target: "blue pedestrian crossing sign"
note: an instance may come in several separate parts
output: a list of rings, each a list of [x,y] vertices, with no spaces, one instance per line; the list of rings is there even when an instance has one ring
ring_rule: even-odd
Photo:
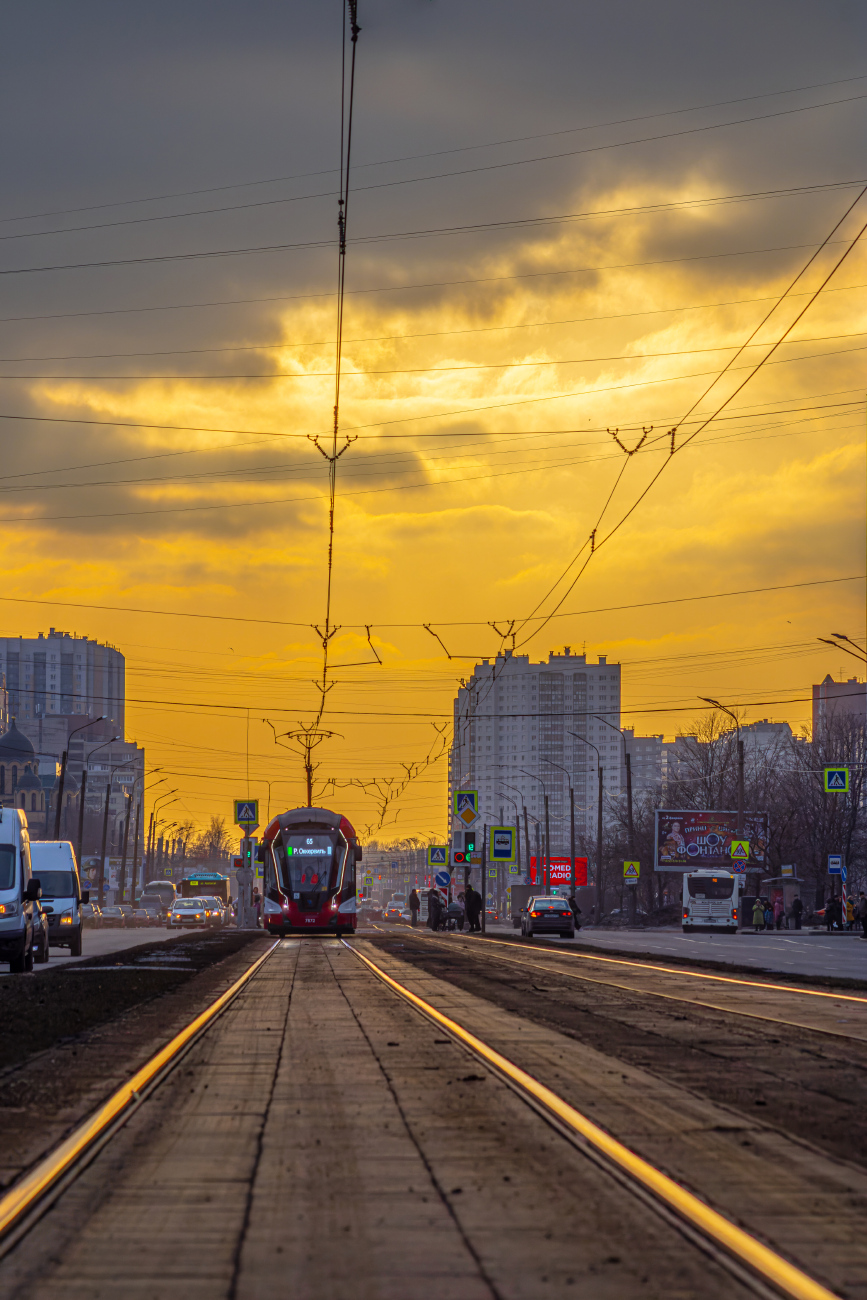
[[[447,845],[430,845],[427,851],[427,864],[429,868],[434,869],[440,867],[448,867],[448,861],[449,851]]]
[[[849,793],[849,767],[824,767],[824,792],[829,793]]]
[[[467,829],[471,828],[478,819],[479,806],[478,801],[478,792],[474,790],[461,789],[454,792],[454,814],[457,819],[462,822]]]
[[[248,832],[258,827],[259,823],[258,800],[252,799],[235,799],[234,804],[234,821]]]

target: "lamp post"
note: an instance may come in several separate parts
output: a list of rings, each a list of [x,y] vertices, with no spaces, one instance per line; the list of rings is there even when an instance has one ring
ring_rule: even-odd
[[[157,797],[153,804],[149,822],[148,835],[146,850],[146,863],[145,872],[146,874],[152,870],[153,864],[154,822],[157,806],[162,800],[178,795],[179,791],[175,789]]]
[[[74,735],[103,720],[107,720],[106,714],[98,718],[87,722],[69,733],[67,739],[67,744],[63,751],[61,763],[61,768],[58,786],[58,796],[55,816],[54,837],[55,841],[60,840],[62,805],[69,748],[69,743]]]
[[[542,885],[544,893],[548,894],[549,880],[548,882],[550,850],[549,817],[548,797],[546,785],[541,778],[525,769],[516,769],[538,782],[542,787],[544,798],[545,822],[545,839],[543,861],[542,865],[543,877]]]
[[[627,807],[628,847],[630,858],[634,860],[635,852],[632,789],[631,757],[626,747],[626,739],[622,730],[598,715],[591,715],[617,733],[623,742],[625,767],[626,771]],[[630,925],[635,923],[636,892],[634,888],[630,886],[629,890],[630,906]]]
[[[114,773],[121,768],[130,766],[130,760],[128,759],[110,768],[106,788],[99,870],[98,895],[98,904],[100,908],[103,906],[105,881],[105,860],[107,840],[107,833],[112,783]]]
[[[80,790],[79,822],[78,827],[77,859],[80,871],[83,846],[83,833],[85,798],[86,794],[88,765],[94,754],[103,748],[115,742],[119,737],[115,736],[110,740],[97,746],[86,755],[83,762]]]
[[[739,720],[734,712],[716,700],[705,697],[698,697],[705,702],[725,713],[733,719],[737,732],[738,780],[737,839],[743,838],[744,826],[744,749],[741,737]]]
[[[575,825],[574,792],[571,774],[567,769],[549,759],[545,758],[543,760],[565,773],[569,784],[570,814],[570,864],[571,896],[574,899],[576,886],[575,873]],[[549,874],[550,872],[550,860],[549,862]]]
[[[594,905],[594,923],[598,924],[600,919],[601,905],[602,859],[602,812],[603,790],[603,768],[598,748],[579,734],[570,731],[566,733],[594,749],[597,756],[598,778],[597,836],[596,871],[596,883]]]
[[[529,876],[530,864],[530,848],[528,822],[528,815],[525,803],[523,797],[523,790],[501,780],[501,784],[521,795],[523,814],[525,842],[525,858],[527,870],[525,874]],[[518,833],[520,839],[520,822],[518,825]]]

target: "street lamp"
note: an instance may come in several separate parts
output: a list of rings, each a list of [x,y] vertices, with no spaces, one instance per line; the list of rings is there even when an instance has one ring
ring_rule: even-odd
[[[154,833],[155,827],[154,820],[158,805],[162,800],[169,799],[179,794],[179,790],[176,788],[157,797],[153,804],[149,822],[147,846],[147,870],[149,871],[153,865],[153,851]]]
[[[867,656],[863,648],[845,634],[835,633],[830,634],[836,640],[831,640],[822,637],[816,638],[821,642],[831,645],[857,658],[863,663],[867,663]],[[847,649],[847,647],[837,644],[842,641],[846,642],[850,645],[854,646],[854,650]]]
[[[570,846],[571,898],[575,896],[576,881],[575,876],[575,826],[574,789],[572,783],[572,776],[569,770],[547,758],[543,758],[544,761],[564,772],[569,783],[570,815]]]
[[[544,798],[545,824],[545,849],[543,865],[543,891],[547,894],[549,890],[550,850],[549,817],[549,806],[547,788],[541,777],[537,776],[526,769],[516,769],[532,779],[538,781],[542,787]]]
[[[107,720],[107,716],[103,715],[99,718],[87,722],[69,733],[67,739],[67,744],[63,751],[58,789],[58,796],[55,817],[54,838],[57,842],[60,838],[62,805],[69,748],[69,743],[74,735],[103,720]]]
[[[593,749],[597,756],[598,780],[597,836],[596,871],[596,883],[594,905],[594,923],[598,924],[600,919],[601,905],[602,851],[602,813],[603,791],[603,768],[599,751],[595,745],[577,733],[566,731],[569,735],[579,740]]]
[[[631,757],[626,747],[626,739],[622,730],[598,715],[591,715],[617,733],[623,742],[625,767],[626,771],[627,807],[628,843],[630,858],[634,859],[635,855],[632,790]],[[629,894],[630,900],[630,923],[634,925],[636,896],[634,888],[630,888]],[[621,895],[621,908],[622,906],[622,893]]]
[[[744,832],[744,750],[739,720],[734,712],[716,700],[706,697],[698,697],[705,702],[725,713],[733,719],[737,732],[738,778],[738,802],[737,825],[737,838],[742,840]]]
[[[98,897],[98,906],[102,907],[104,899],[105,858],[107,842],[107,833],[112,783],[114,773],[121,768],[130,766],[131,759],[127,759],[109,768],[108,778],[106,788],[99,870]]]
[[[80,870],[83,845],[83,833],[85,800],[87,785],[87,776],[88,766],[94,754],[118,740],[120,736],[114,736],[109,740],[95,747],[84,757],[79,796],[80,801],[79,810],[77,853],[78,864]]]
[[[513,790],[521,796],[521,801],[523,810],[525,841],[527,875],[529,875],[530,867],[530,848],[528,824],[528,814],[526,806],[524,802],[523,791],[520,787],[515,787],[504,781],[500,783],[507,788]],[[520,834],[520,824],[519,826],[519,836]]]

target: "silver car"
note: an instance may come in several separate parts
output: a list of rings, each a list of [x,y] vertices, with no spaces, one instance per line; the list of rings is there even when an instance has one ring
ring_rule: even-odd
[[[175,900],[169,913],[167,923],[168,929],[197,926],[205,926],[209,922],[208,912],[204,901],[200,898],[183,898]]]
[[[556,896],[539,896],[529,898],[526,906],[521,915],[521,937],[531,938],[536,934],[556,934],[565,938],[574,938],[575,930],[573,914],[567,900]]]

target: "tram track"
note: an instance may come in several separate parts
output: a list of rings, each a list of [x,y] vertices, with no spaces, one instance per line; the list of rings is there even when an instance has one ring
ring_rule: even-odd
[[[448,981],[420,974],[397,956],[384,959],[363,935],[352,942],[306,938],[275,944],[0,1202],[1,1254],[13,1254],[14,1296],[114,1296],[120,1290],[85,1281],[93,1244],[126,1232],[134,1280],[143,1243],[158,1232],[161,1256],[174,1268],[182,1235],[163,1244],[162,1235],[191,1195],[219,1206],[224,1275],[202,1294],[250,1300],[291,1279],[309,1297],[356,1295],[356,1280],[374,1271],[379,1279],[364,1295],[537,1296],[581,1271],[590,1294],[828,1299],[833,1293],[767,1231],[729,1212],[702,1184],[630,1145],[627,1112],[590,1117],[570,1089],[539,1068],[539,1047],[599,1075],[598,1054],[547,1028],[520,1038],[524,1025],[493,1005],[456,993]],[[240,1116],[245,1145],[199,1147],[197,1115],[205,1098],[222,1106],[237,1096],[237,1073],[244,1058],[253,1110]],[[394,1256],[378,1237],[383,1211],[410,1237],[423,1269],[419,1289],[390,1287]],[[528,1229],[527,1204],[554,1222],[533,1227],[531,1255],[504,1267],[504,1241]],[[31,1228],[56,1205],[48,1220],[52,1266],[64,1260],[48,1289],[37,1281],[44,1248]],[[309,1254],[308,1216],[326,1231],[333,1261]],[[188,1297],[193,1276],[175,1274],[145,1293]],[[631,1239],[640,1267],[594,1282],[597,1271],[621,1269],[624,1244]],[[444,1246],[450,1239],[462,1258],[437,1290]],[[632,1203],[613,1220],[606,1180]],[[75,1242],[75,1283],[71,1290],[64,1252]],[[460,1068],[467,1053],[490,1081]],[[273,1253],[275,1231],[294,1264]],[[516,1201],[501,1201],[511,1176]],[[476,1001],[476,1021],[459,1011]],[[144,1206],[131,1223],[125,1205]],[[324,1127],[307,1127],[320,1114],[328,1117]],[[418,1237],[418,1210],[429,1227]],[[177,1177],[196,1180],[182,1193]],[[592,1203],[599,1223],[586,1223]],[[221,1013],[240,998],[231,1017]]]
[[[606,958],[589,960],[608,961],[660,974],[706,978],[728,984],[798,995],[810,995],[830,999],[835,1004],[845,1002],[862,1005],[865,1010],[865,1022],[861,1034],[848,1032],[823,1025],[752,1012],[739,1007],[727,1006],[616,981],[603,979],[566,969],[556,963],[557,959],[574,960],[586,955],[547,949],[540,950],[555,960],[544,962],[534,962],[487,951],[494,943],[513,949],[517,944],[486,938],[480,942],[466,941],[464,945],[476,954],[483,952],[493,960],[518,967],[556,974],[565,978],[617,989],[631,993],[685,1004],[727,1015],[738,1016],[775,1025],[818,1033],[838,1038],[867,1042],[867,998],[755,981],[738,980],[691,971],[686,972],[673,968]],[[455,944],[456,939],[442,939],[432,936],[419,936],[419,942],[447,946]]]
[[[692,1243],[713,1257],[759,1296],[782,1295],[798,1300],[831,1300],[835,1294],[630,1149],[522,1068],[407,987],[345,940],[341,942],[387,987],[450,1036],[548,1121],[558,1132],[687,1236]]]
[[[277,943],[250,965],[232,985],[194,1018],[83,1121],[53,1150],[41,1159],[0,1198],[0,1260],[7,1254],[79,1175],[183,1058],[199,1039],[238,996],[277,947]]]

